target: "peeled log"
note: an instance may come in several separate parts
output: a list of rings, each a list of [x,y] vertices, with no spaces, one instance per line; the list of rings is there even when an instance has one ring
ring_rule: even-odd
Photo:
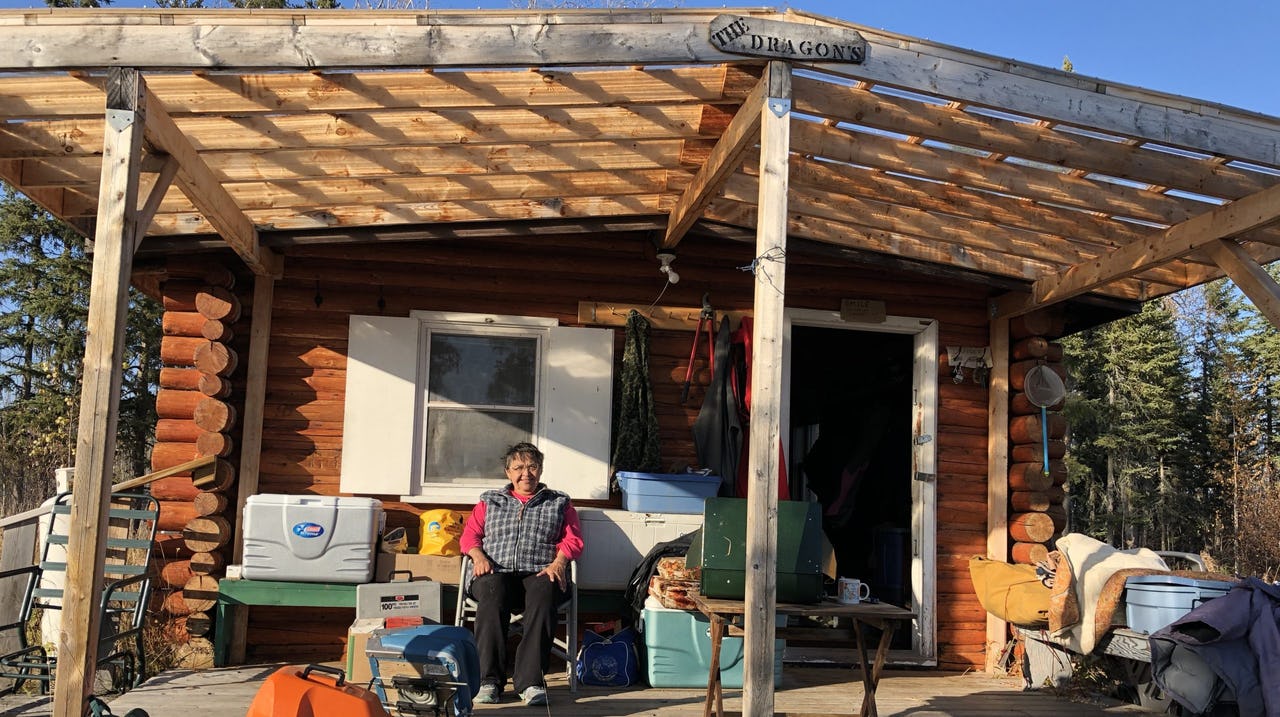
[[[1045,359],[1051,362],[1060,362],[1064,359],[1065,353],[1063,345],[1060,343],[1050,343],[1048,349]]]
[[[1009,437],[1012,443],[1036,443],[1041,441],[1043,436],[1042,430],[1041,415],[1037,414],[1011,417],[1009,425]],[[1058,414],[1047,414],[1048,438],[1053,439],[1064,439],[1067,428],[1066,418]]]
[[[211,285],[228,289],[235,288],[235,276],[225,265],[210,261],[206,258],[193,256],[189,257],[172,255],[167,258],[165,270],[168,276],[177,279],[198,280],[193,282],[196,286]]]
[[[212,628],[212,620],[208,614],[204,612],[195,612],[185,618],[185,627],[190,636],[198,637],[202,637],[208,634]]]
[[[219,596],[217,579],[209,575],[195,574],[188,581],[182,591],[185,602],[190,612],[201,612],[209,610],[215,606]]]
[[[201,490],[194,486],[190,477],[180,476],[170,476],[150,483],[152,496],[162,501],[192,501]]]
[[[188,443],[198,443],[198,438],[202,431],[195,425],[193,420],[187,419],[159,419],[156,424],[155,437],[156,441],[161,442]]]
[[[1019,360],[1044,357],[1048,353],[1049,341],[1041,336],[1031,336],[1016,342],[1011,349],[1011,355],[1014,360]]]
[[[1009,319],[1009,329],[1011,338],[1018,339],[1034,336],[1060,337],[1065,329],[1065,314],[1059,309],[1043,309]]]
[[[1010,460],[1014,462],[1026,462],[1043,461],[1044,451],[1043,444],[1038,441],[1031,443],[1020,443],[1012,446]],[[1049,459],[1060,459],[1065,456],[1066,448],[1065,441],[1051,439],[1048,444]]]
[[[1065,531],[1067,526],[1067,514],[1064,505],[1051,505],[1045,512],[1053,521],[1055,533],[1061,533]]]
[[[194,611],[187,606],[183,591],[179,590],[168,594],[165,598],[162,606],[162,610],[169,615],[180,616],[187,615]]]
[[[207,431],[214,432],[228,431],[235,426],[237,419],[236,411],[230,404],[214,398],[204,397],[197,404],[193,412],[194,420],[197,426]]]
[[[169,560],[190,558],[193,553],[186,547],[185,542],[181,535],[177,533],[161,533],[156,535],[153,553],[158,560]]]
[[[196,293],[195,302],[197,311],[208,319],[218,320],[233,323],[238,320],[241,312],[241,304],[237,297],[229,290],[221,287],[208,286]]]
[[[1013,491],[1010,495],[1010,504],[1015,512],[1026,512],[1030,511],[1041,512],[1046,511],[1052,503],[1046,491]]]
[[[171,588],[182,589],[193,574],[189,560],[176,560],[163,563],[160,568],[160,579],[163,584]]]
[[[191,520],[198,517],[193,503],[189,501],[159,501],[159,515],[157,523],[158,530],[177,531],[184,530]]]
[[[192,572],[198,574],[213,574],[222,570],[225,564],[225,560],[220,552],[200,552],[193,555],[190,560],[190,564]]]
[[[189,616],[173,616],[168,620],[163,622],[160,626],[163,637],[170,644],[182,644],[190,640],[191,636],[187,627]]]
[[[209,491],[226,491],[235,483],[235,468],[231,463],[223,459],[217,459],[211,469],[207,468],[203,469],[197,477],[203,479],[197,489]]]
[[[1011,393],[1010,408],[1010,413],[1015,416],[1020,415],[1024,415],[1039,414],[1041,407],[1034,404],[1030,400],[1024,393],[1018,392]],[[1063,399],[1045,408],[1050,411],[1059,411],[1065,406],[1065,395]]]
[[[197,293],[206,286],[206,282],[175,279],[171,279],[162,285],[162,307],[167,311],[194,312],[196,308],[195,298]]]
[[[1044,543],[1051,539],[1055,532],[1053,520],[1049,515],[1041,512],[1030,512],[1012,515],[1009,522],[1009,534],[1017,542]]]
[[[1013,562],[1023,564],[1035,564],[1047,560],[1048,556],[1048,549],[1044,544],[1036,543],[1017,542],[1012,545],[1011,554]]]
[[[162,331],[165,336],[203,337],[202,330],[207,319],[197,312],[164,312],[162,319]]]
[[[212,642],[205,637],[193,637],[186,643],[177,647],[173,653],[174,665],[179,668],[193,670],[202,670],[214,667],[214,648]]]
[[[160,388],[187,390],[198,390],[200,377],[204,374],[198,370],[193,368],[163,367],[160,372],[159,381]]]
[[[225,344],[216,341],[198,340],[202,343],[192,348],[192,365],[204,372],[224,376],[230,375],[238,365],[238,354]]]
[[[228,499],[226,495],[220,493],[210,492],[201,492],[194,498],[193,503],[196,514],[201,517],[219,514],[224,512],[228,504]]]
[[[201,329],[200,335],[211,341],[220,342],[228,342],[233,338],[234,334],[229,324],[219,320],[205,319]]]
[[[234,449],[234,440],[226,433],[206,431],[201,431],[196,440],[197,451],[199,455],[211,455],[219,457],[228,457]]]
[[[231,395],[232,389],[232,382],[228,379],[219,376],[215,374],[201,372],[201,377],[198,384],[198,390],[203,394],[210,397],[223,399]]]
[[[183,531],[184,540],[188,548],[194,552],[211,552],[227,544],[231,537],[231,529],[229,521],[224,516],[204,516],[196,517],[189,521]]]
[[[1056,374],[1065,382],[1067,378],[1067,373],[1064,365],[1059,362],[1046,362],[1042,360],[1037,359],[1014,362],[1010,364],[1009,371],[1010,387],[1017,391],[1024,391],[1026,374],[1033,368],[1043,364]]]
[[[198,391],[184,391],[162,388],[157,391],[156,408],[158,418],[165,419],[184,419],[189,420],[194,417],[196,408],[201,400],[207,399],[208,397]]]
[[[173,336],[163,336],[161,342],[161,361],[164,366],[183,367],[195,365],[195,354],[197,347],[208,342],[205,338],[200,338]]]
[[[1065,462],[1061,460],[1050,460],[1048,476],[1044,471],[1044,466],[1042,462],[1017,463],[1011,465],[1009,469],[1009,486],[1014,491],[1045,491],[1054,485],[1060,485],[1065,482],[1067,472]]]
[[[196,443],[158,442],[152,448],[151,460],[152,470],[162,470],[191,460],[198,457]]]

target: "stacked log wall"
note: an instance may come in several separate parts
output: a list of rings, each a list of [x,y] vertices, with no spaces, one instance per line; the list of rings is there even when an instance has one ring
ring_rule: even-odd
[[[1065,462],[1067,423],[1061,413],[1063,401],[1042,410],[1024,393],[1025,377],[1035,367],[1045,365],[1066,382],[1067,377],[1061,344],[1051,340],[1063,333],[1063,318],[1060,312],[1045,311],[1015,318],[1010,323],[1010,416],[1009,517],[1010,557],[1016,563],[1035,564],[1046,559],[1055,538],[1066,530],[1065,489],[1067,470]]]
[[[216,601],[216,580],[223,574],[231,532],[231,518],[228,514],[235,483],[234,434],[238,431],[236,404],[243,399],[235,390],[243,381],[238,359],[237,324],[242,316],[242,298],[235,293],[235,276],[221,263],[170,258],[160,290],[163,305],[160,388],[157,395],[156,441],[151,456],[152,470],[162,470],[201,456],[215,456],[211,482],[196,488],[189,472],[158,480],[150,486],[161,507],[154,602],[165,619],[162,628],[182,667],[211,667],[211,609]]]
[[[419,309],[541,316],[574,326],[579,301],[649,305],[664,284],[648,237],[611,235],[606,237],[542,237],[533,248],[526,240],[369,245],[315,245],[290,249],[275,289],[259,482],[260,492],[338,495],[349,315],[356,314],[402,316]],[[986,388],[975,384],[941,382],[938,428],[938,660],[943,667],[962,669],[982,665],[984,617],[963,570],[968,556],[985,551]],[[792,252],[788,255],[788,306],[837,311],[843,298],[885,300],[888,313],[939,319],[942,345],[986,345],[985,293],[983,288],[845,265],[831,266],[831,260]],[[649,366],[660,427],[663,467],[697,465],[691,430],[710,377],[703,350],[695,361],[694,385],[686,402],[679,401],[694,326],[687,331],[653,330]],[[691,238],[681,245],[677,267],[683,280],[666,288],[661,305],[698,307],[705,291],[716,310],[751,310],[752,278],[739,268],[752,262],[751,245]],[[296,610],[253,609],[250,613],[248,659],[290,659],[302,653],[332,660],[342,652],[349,615],[332,616],[301,630]],[[388,527],[404,526],[415,536],[421,507],[383,497]],[[621,360],[624,334],[616,329],[615,361]]]

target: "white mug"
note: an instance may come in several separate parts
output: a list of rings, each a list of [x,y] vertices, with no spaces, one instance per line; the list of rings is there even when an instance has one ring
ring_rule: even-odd
[[[864,583],[857,579],[847,578],[840,578],[838,581],[838,591],[837,602],[844,604],[858,604],[862,601],[870,598],[870,588],[869,584]]]

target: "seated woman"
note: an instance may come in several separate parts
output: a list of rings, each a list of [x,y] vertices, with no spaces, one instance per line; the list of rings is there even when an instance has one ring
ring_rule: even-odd
[[[531,443],[519,443],[510,447],[502,458],[509,486],[484,493],[472,512],[461,538],[461,548],[474,562],[470,594],[477,604],[475,631],[480,660],[481,684],[475,702],[499,703],[506,680],[507,640],[511,613],[523,613],[524,632],[515,654],[513,686],[525,704],[540,705],[548,702],[543,675],[547,667],[557,621],[557,606],[567,598],[569,585],[568,566],[583,550],[579,517],[567,494],[549,488],[540,482],[544,455]]]

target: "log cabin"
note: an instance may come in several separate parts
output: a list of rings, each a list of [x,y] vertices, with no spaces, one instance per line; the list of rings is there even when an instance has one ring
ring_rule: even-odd
[[[132,285],[164,302],[154,468],[216,456],[215,480],[199,489],[181,474],[153,484],[162,506],[161,610],[174,617],[171,638],[196,644],[208,633],[220,575],[240,558],[241,509],[254,493],[377,496],[391,526],[413,527],[426,507],[467,508],[495,479],[501,443],[528,436],[548,453],[548,481],[588,508],[617,509],[610,464],[621,435],[614,422],[628,313],[635,308],[651,325],[647,361],[663,471],[702,466],[692,430],[713,380],[701,309],[710,306],[716,335],[750,317],[751,406],[739,471],[724,483],[748,496],[748,605],[772,606],[777,499],[819,500],[841,574],[859,576],[918,616],[892,654],[897,663],[969,670],[991,664],[1008,633],[977,604],[965,568],[972,554],[1034,563],[1063,528],[1065,421],[1030,404],[1021,382],[1033,365],[1061,366],[1059,337],[1136,311],[1143,302],[1227,275],[1278,325],[1280,290],[1261,267],[1280,256],[1280,118],[976,53],[790,9],[434,12],[100,10],[74,11],[0,10],[0,178],[82,233],[94,254],[75,486],[76,523],[63,655],[82,668],[57,682],[58,713],[76,714],[93,664],[100,506],[109,487],[127,290]],[[347,622],[321,611],[256,608],[244,619],[250,658],[337,657]],[[773,656],[748,649],[748,713],[770,712]],[[746,642],[772,646],[771,608],[750,612]]]

